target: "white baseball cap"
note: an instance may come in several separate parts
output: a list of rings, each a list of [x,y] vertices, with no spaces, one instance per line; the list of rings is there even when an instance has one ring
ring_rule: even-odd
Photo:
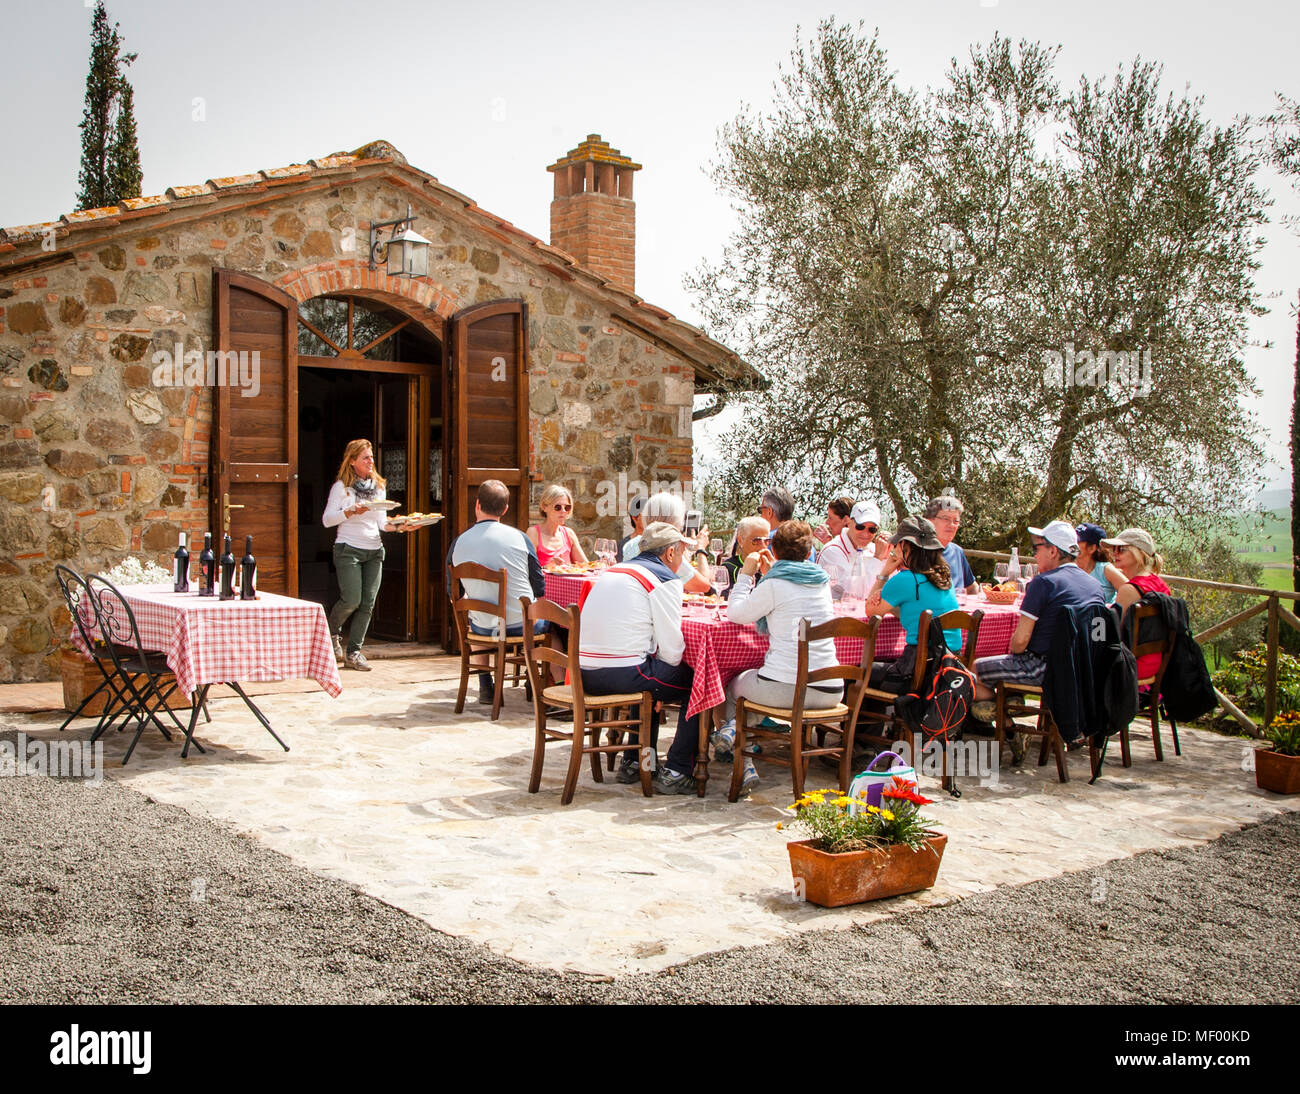
[[[879,507],[873,501],[860,501],[853,505],[849,518],[856,524],[863,524],[872,523],[879,527],[881,520],[881,513]]]
[[[1078,539],[1075,527],[1063,520],[1055,520],[1048,523],[1045,528],[1028,527],[1029,534],[1042,538],[1062,552],[1073,556],[1078,554]]]

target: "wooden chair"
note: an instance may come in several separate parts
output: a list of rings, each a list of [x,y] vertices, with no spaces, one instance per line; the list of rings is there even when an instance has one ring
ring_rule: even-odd
[[[982,608],[970,613],[957,609],[945,613],[932,621],[932,626],[944,631],[955,629],[961,630],[963,636],[961,650],[958,657],[966,669],[973,671],[979,631],[984,615]],[[946,747],[941,754],[941,769],[940,774],[941,786],[954,797],[961,797],[960,791],[956,788],[955,779],[950,777],[946,765],[948,753]],[[919,770],[920,755],[915,757]]]
[[[791,767],[794,796],[802,795],[809,760],[816,755],[838,759],[840,790],[846,794],[850,783],[854,737],[863,694],[863,683],[869,674],[879,620],[864,621],[851,618],[837,618],[812,627],[806,618],[800,624],[797,677],[791,708],[770,707],[742,698],[737,698],[733,771],[728,800],[736,802],[742,787],[746,741],[751,737],[789,744],[789,758],[764,752],[752,757]],[[864,654],[857,666],[840,665],[809,671],[809,643],[839,637],[862,638]],[[808,685],[831,680],[846,681],[844,700],[829,709],[804,709],[804,693]],[[791,724],[788,732],[746,724],[749,712]],[[827,731],[840,734],[838,746],[825,746],[825,736]],[[814,745],[808,731],[816,729],[818,741]]]
[[[1042,686],[1010,683],[999,681],[995,688],[995,725],[999,757],[1005,741],[1007,730],[1013,726],[1012,719],[1027,715],[1036,716],[1033,727],[1014,722],[1014,730],[1024,735],[1041,739],[1038,761],[1038,766],[1045,766],[1049,750],[1055,755],[1059,782],[1064,783],[1070,780],[1065,758],[1065,744],[1050,713],[1042,703]],[[1037,699],[1036,703],[1030,704],[1027,699]]]
[[[907,738],[907,727],[895,710],[885,713],[872,710],[864,705],[868,701],[892,706],[899,695],[918,690],[928,668],[929,644],[928,636],[932,615],[931,611],[924,611],[918,623],[918,640],[916,661],[910,682],[899,692],[871,687],[869,682],[870,666],[868,666],[868,679],[864,679],[862,693],[864,704],[859,714],[859,735],[879,748],[888,748],[895,740]],[[860,729],[864,726],[879,725],[884,730],[880,733],[862,733]],[[874,656],[875,635],[873,631],[872,642]]]
[[[517,682],[526,663],[523,655],[524,641],[523,636],[506,636],[506,598],[507,576],[505,570],[492,570],[478,563],[466,562],[453,567],[451,573],[451,588],[455,594],[463,590],[460,582],[467,580],[482,581],[497,585],[496,602],[462,596],[452,602],[461,656],[461,674],[455,712],[463,712],[470,673],[479,670],[470,663],[475,654],[490,653],[493,657],[494,695],[491,714],[492,721],[498,719],[502,703],[506,666],[513,669],[512,679]],[[499,621],[497,634],[479,636],[469,629],[469,615],[471,611],[493,616]]]
[[[1139,687],[1148,686],[1148,706],[1156,761],[1164,760],[1159,724],[1162,694],[1161,687],[1176,639],[1175,634],[1167,630],[1161,638],[1144,642],[1139,641],[1143,621],[1153,618],[1160,621],[1161,611],[1156,605],[1139,603],[1131,606],[1125,613],[1125,620],[1129,625],[1124,629],[1129,646],[1136,658],[1158,653],[1160,660],[1157,670],[1152,676],[1138,679]],[[1123,767],[1129,767],[1131,763],[1129,735],[1129,726],[1124,726],[1120,733]],[[1176,721],[1170,716],[1169,721],[1176,755],[1182,755]]]
[[[604,781],[599,755],[629,750],[623,741],[601,744],[602,730],[637,731],[641,789],[646,798],[653,795],[654,748],[651,742],[652,696],[649,692],[586,696],[583,689],[579,659],[580,637],[580,612],[576,604],[565,609],[547,600],[533,601],[526,597],[522,598],[524,654],[532,691],[536,723],[533,759],[528,790],[535,794],[540,786],[546,744],[555,741],[568,741],[571,747],[568,768],[561,797],[562,806],[572,802],[583,755],[589,755],[593,779],[599,783]],[[569,629],[568,653],[562,653],[532,634],[536,624],[541,621]],[[572,724],[562,729],[548,725],[548,706],[572,711]],[[568,683],[554,683],[553,666],[567,671]],[[637,710],[638,714],[617,718],[621,707]]]

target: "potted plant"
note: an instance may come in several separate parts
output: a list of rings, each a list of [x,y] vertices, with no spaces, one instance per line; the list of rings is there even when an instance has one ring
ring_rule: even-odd
[[[810,833],[812,838],[787,844],[796,889],[807,901],[825,907],[836,907],[904,894],[931,887],[934,883],[948,837],[932,830],[918,809],[932,802],[918,794],[914,785],[896,777],[882,792],[880,807],[858,803],[834,789],[808,792],[790,807],[795,813],[795,822]]]
[[[1280,794],[1300,794],[1300,711],[1290,711],[1277,716],[1265,730],[1263,734],[1272,747],[1258,749],[1255,753],[1256,782],[1259,787]]]
[[[103,681],[103,676],[93,660],[85,656],[71,639],[60,642],[60,670],[63,688],[64,708],[70,712],[76,711],[85,697],[92,694]],[[129,557],[101,575],[116,586],[143,584],[170,584],[173,576],[157,564]],[[108,689],[103,689],[81,711],[82,717],[97,717],[103,713],[109,697]],[[167,706],[174,710],[187,709],[189,704],[189,697],[174,691],[168,698]],[[165,692],[173,677],[168,672],[159,681]]]

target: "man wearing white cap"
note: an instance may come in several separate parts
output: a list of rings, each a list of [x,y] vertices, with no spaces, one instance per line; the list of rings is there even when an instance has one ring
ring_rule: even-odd
[[[878,506],[872,501],[860,501],[853,505],[849,516],[839,532],[823,549],[818,560],[830,579],[832,597],[839,598],[847,592],[856,561],[861,557],[861,566],[865,575],[865,583],[860,596],[864,597],[884,565],[881,547],[888,553],[888,544],[877,538],[881,516]]]
[[[581,608],[579,658],[584,690],[592,696],[649,691],[656,700],[681,703],[677,734],[668,754],[666,767],[657,772],[654,785],[657,793],[682,794],[694,792],[697,784],[691,774],[698,748],[699,719],[686,716],[694,670],[682,661],[686,646],[681,629],[683,585],[675,574],[690,540],[669,522],[657,521],[648,524],[640,538],[641,554],[609,569],[592,586]],[[625,752],[617,777],[620,783],[635,783],[639,777],[637,751]],[[659,714],[652,713],[650,746],[657,746]]]
[[[1029,527],[1038,574],[1028,585],[1008,655],[976,659],[974,670],[978,681],[972,713],[986,722],[992,718],[993,685],[1000,682],[1041,685],[1053,636],[1063,617],[1064,609],[1104,603],[1099,584],[1077,566],[1078,542],[1075,527],[1062,520],[1054,520],[1044,528]]]

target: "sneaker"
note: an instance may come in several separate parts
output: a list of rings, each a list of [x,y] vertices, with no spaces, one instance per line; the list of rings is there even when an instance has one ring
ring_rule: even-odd
[[[491,705],[494,701],[495,695],[494,684],[491,675],[487,673],[478,673],[479,695],[478,702],[482,705]]]
[[[754,764],[752,760],[744,759],[744,771],[742,779],[741,788],[741,793],[748,793],[757,787],[760,781]]]
[[[654,781],[654,789],[656,794],[673,795],[681,795],[695,793],[697,784],[694,777],[689,774],[673,772],[666,768],[662,768],[656,775]]]
[[[710,734],[710,743],[713,748],[713,757],[715,761],[728,763],[733,762],[735,734],[735,722],[732,718],[721,725]]]
[[[970,710],[971,716],[979,721],[987,723],[993,722],[996,716],[996,703],[992,700],[980,700],[972,703]]]
[[[789,733],[791,728],[788,724],[777,722],[766,716],[757,724],[762,728],[772,731],[778,732]]]
[[[336,659],[336,663],[340,666],[344,665],[346,660],[345,653],[340,634],[332,634],[331,636],[334,655]]]
[[[361,651],[357,650],[347,654],[346,661],[346,667],[360,671],[371,671],[371,667]]]
[[[618,783],[627,785],[639,783],[641,771],[637,755],[625,755],[620,762],[616,777]]]

